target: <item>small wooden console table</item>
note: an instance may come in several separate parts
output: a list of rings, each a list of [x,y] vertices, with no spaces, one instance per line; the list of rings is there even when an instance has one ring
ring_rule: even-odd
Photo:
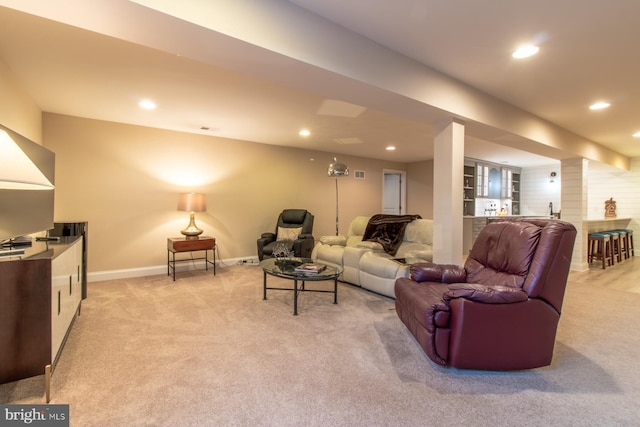
[[[167,275],[173,274],[173,281],[175,281],[176,263],[181,262],[200,260],[205,260],[205,270],[208,271],[208,265],[212,263],[214,275],[216,274],[216,258],[215,249],[216,245],[215,238],[207,236],[203,237],[195,238],[176,237],[167,239],[167,247],[168,251],[167,258]],[[176,253],[189,252],[194,252],[197,251],[205,251],[204,257],[194,257],[183,259],[176,259]],[[209,258],[208,253],[210,249],[212,253],[212,262]]]

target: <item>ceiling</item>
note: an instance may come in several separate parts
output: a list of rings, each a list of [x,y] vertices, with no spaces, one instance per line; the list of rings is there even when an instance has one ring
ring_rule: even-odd
[[[380,88],[333,73],[189,22],[129,2],[114,0],[96,15],[94,6],[51,10],[35,1],[0,0],[0,21],[0,57],[43,111],[76,116],[315,150],[332,155],[353,155],[408,163],[433,158],[433,133],[446,114],[419,106],[408,108],[385,108],[395,100]],[[636,76],[640,74],[640,58],[635,53],[640,31],[635,21],[640,14],[640,1],[627,0],[521,0],[517,2],[464,0],[288,0],[264,1],[282,8],[304,8],[319,20],[327,20],[481,91],[627,157],[640,157],[640,139],[631,136],[640,130],[640,88]],[[551,164],[557,160],[506,147],[499,138],[470,135],[465,142],[465,156],[520,166]],[[509,55],[518,44],[535,41],[540,47],[538,55],[517,63]],[[139,109],[136,102],[151,97],[159,106],[153,111]],[[602,111],[589,111],[588,106],[597,100],[608,100],[612,107]],[[146,22],[162,22],[163,33],[145,34]],[[296,134],[304,126],[313,133],[305,139]],[[386,145],[396,145],[394,153],[385,150]],[[398,96],[398,104],[411,104]],[[570,154],[558,152],[557,159]]]

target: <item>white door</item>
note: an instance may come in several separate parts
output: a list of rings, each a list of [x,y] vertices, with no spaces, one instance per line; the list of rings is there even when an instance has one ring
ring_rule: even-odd
[[[383,191],[383,213],[399,215],[404,214],[405,210],[405,202],[406,198],[405,193],[405,172],[399,171],[393,171],[385,170],[383,176],[384,176]]]

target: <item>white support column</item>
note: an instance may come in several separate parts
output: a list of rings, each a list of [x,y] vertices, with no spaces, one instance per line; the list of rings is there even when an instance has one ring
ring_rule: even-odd
[[[435,136],[434,151],[434,166],[433,217],[434,221],[433,234],[433,259],[434,263],[462,265],[463,257],[463,189],[464,151],[464,141],[465,127],[461,122],[452,121]]]
[[[578,271],[588,271],[587,254],[588,230],[588,224],[586,221],[588,213],[588,171],[589,161],[582,158],[575,158],[561,161],[561,175],[562,179],[561,198],[561,219],[571,223],[576,227],[577,233],[571,263],[571,270]]]

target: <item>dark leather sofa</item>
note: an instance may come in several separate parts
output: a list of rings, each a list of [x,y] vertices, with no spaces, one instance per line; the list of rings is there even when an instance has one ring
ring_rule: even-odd
[[[428,263],[420,263],[412,265],[410,278],[400,278],[395,282],[396,312],[431,360],[437,364],[465,369],[494,370],[518,370],[542,367],[551,363],[576,233],[573,224],[557,220],[520,219],[521,220],[492,222],[481,231],[463,267]]]

